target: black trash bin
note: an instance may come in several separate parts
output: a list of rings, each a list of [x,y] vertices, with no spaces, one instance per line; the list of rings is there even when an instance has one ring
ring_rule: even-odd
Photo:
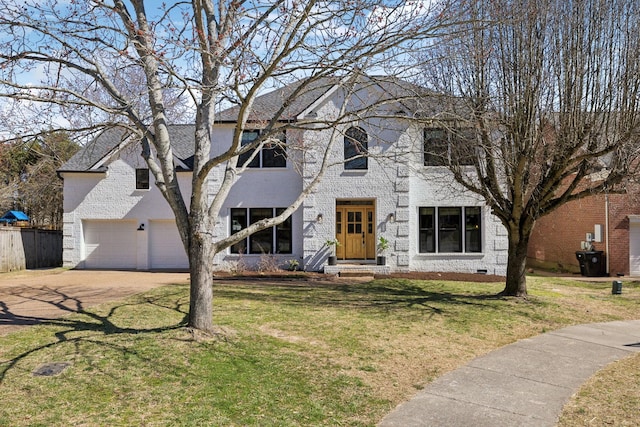
[[[576,256],[579,262],[580,266],[581,275],[589,277],[600,277],[606,275],[606,269],[605,256],[603,251],[577,251]]]

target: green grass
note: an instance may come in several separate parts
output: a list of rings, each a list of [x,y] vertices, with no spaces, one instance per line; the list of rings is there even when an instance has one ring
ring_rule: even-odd
[[[222,332],[214,339],[195,339],[184,326],[189,290],[185,284],[164,287],[136,297],[36,326],[0,338],[0,425],[20,426],[83,425],[243,425],[277,426],[300,425],[374,425],[390,410],[435,377],[497,347],[531,335],[575,323],[635,318],[640,295],[637,285],[625,285],[623,295],[611,296],[609,284],[587,284],[538,277],[529,279],[530,299],[496,298],[502,284],[396,280],[378,280],[366,283],[262,282],[216,282],[214,286],[215,322]],[[59,376],[39,377],[32,374],[42,363],[70,361],[71,365]]]
[[[601,370],[582,386],[567,405],[558,423],[558,427],[579,427],[587,425],[622,426],[638,426],[638,414],[640,410],[640,352],[626,358],[613,363]]]

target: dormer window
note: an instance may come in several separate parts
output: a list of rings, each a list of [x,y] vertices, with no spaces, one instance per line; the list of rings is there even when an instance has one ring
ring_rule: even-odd
[[[149,169],[145,168],[137,168],[136,171],[136,189],[149,189],[150,180],[149,177]]]

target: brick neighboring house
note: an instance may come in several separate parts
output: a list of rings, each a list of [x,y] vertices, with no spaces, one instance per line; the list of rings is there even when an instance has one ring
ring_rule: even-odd
[[[627,188],[628,194],[595,195],[579,200],[570,202],[538,220],[531,237],[528,250],[529,266],[535,267],[558,268],[578,273],[580,269],[575,252],[582,250],[581,243],[586,241],[587,233],[591,233],[596,240],[592,243],[596,250],[605,251],[606,272],[610,275],[640,275],[640,186],[633,184]]]

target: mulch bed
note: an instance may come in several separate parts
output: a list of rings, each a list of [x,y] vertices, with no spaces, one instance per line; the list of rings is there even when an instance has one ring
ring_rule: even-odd
[[[479,282],[505,282],[505,277],[501,276],[476,273],[465,273],[443,272],[408,272],[406,273],[394,273],[387,275],[375,275],[375,279],[394,278],[400,278],[416,280],[437,280],[456,281]]]
[[[229,272],[219,271],[214,274],[214,280],[280,280],[291,281],[295,280],[304,281],[332,281],[337,276],[314,272],[287,271],[269,272],[262,272],[248,271],[241,274],[233,274]],[[416,280],[434,280],[457,281],[480,282],[504,282],[505,278],[501,276],[485,274],[473,273],[435,272],[408,272],[404,273],[394,273],[386,275],[378,274],[374,276],[377,279],[387,279],[398,278]]]

